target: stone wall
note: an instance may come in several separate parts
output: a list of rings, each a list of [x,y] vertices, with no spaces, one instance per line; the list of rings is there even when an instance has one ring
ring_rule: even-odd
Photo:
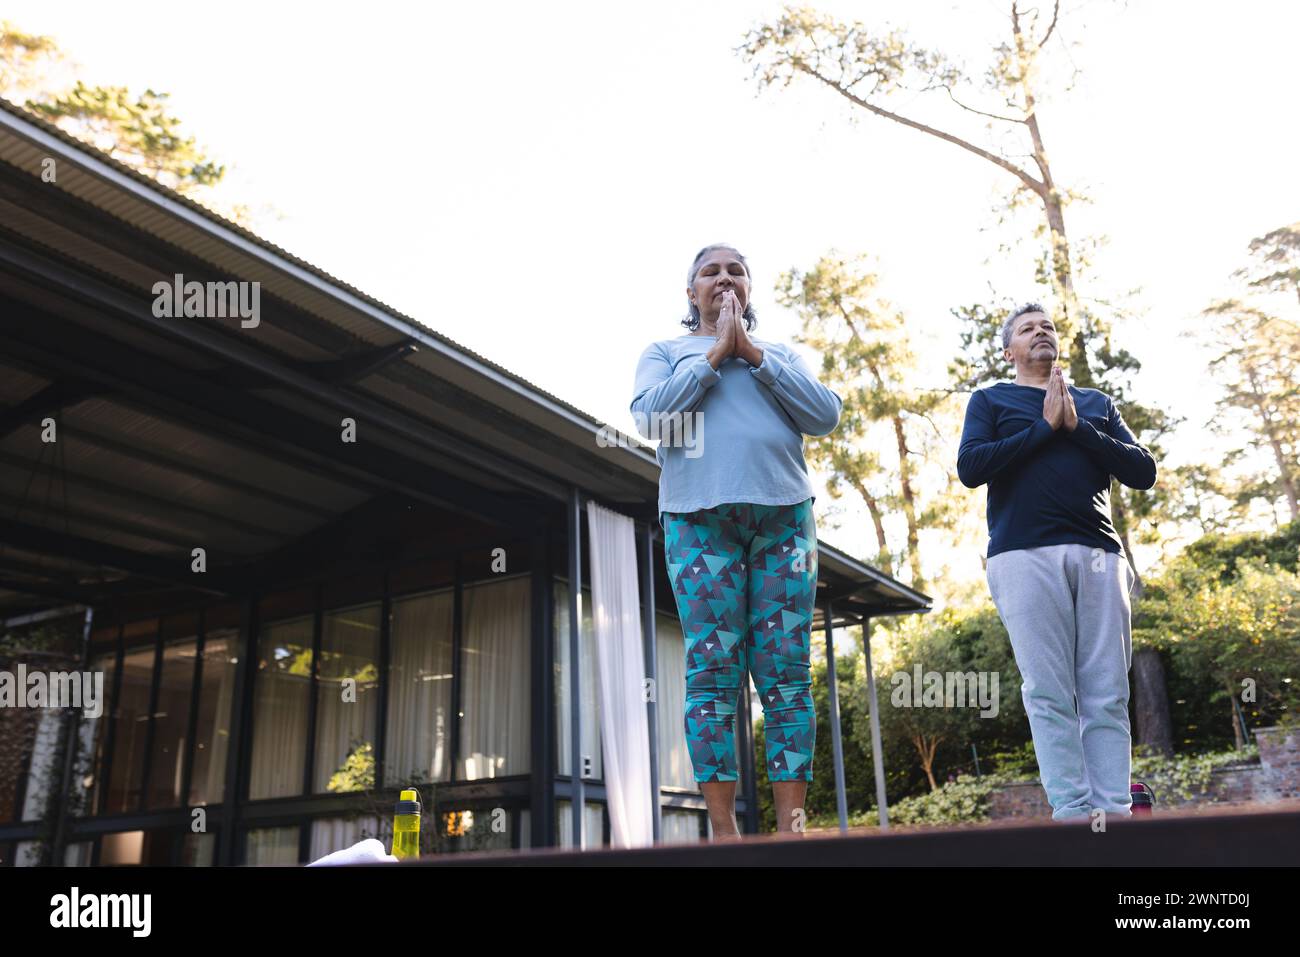
[[[1271,782],[1276,792],[1275,800],[1300,798],[1300,728],[1294,727],[1286,728],[1272,727],[1256,729],[1255,735],[1259,748],[1261,765],[1269,769],[1271,773]]]
[[[1208,790],[1189,801],[1176,800],[1170,795],[1156,793],[1156,809],[1204,804],[1221,804],[1268,803],[1300,797],[1300,728],[1255,728],[1255,736],[1259,749],[1260,762],[1224,766],[1213,770]],[[1051,808],[1039,781],[1024,781],[1008,785],[993,792],[990,801],[990,819],[1051,818]]]

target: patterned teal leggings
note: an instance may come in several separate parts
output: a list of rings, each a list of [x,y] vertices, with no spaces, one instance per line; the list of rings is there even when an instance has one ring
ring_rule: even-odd
[[[811,499],[793,505],[725,504],[688,513],[661,512],[668,577],[674,591],[685,642],[686,668],[685,729],[696,782],[737,781],[735,719],[740,689],[747,686],[746,669],[751,673],[764,710],[767,761],[770,781],[811,780],[816,721],[811,691],[810,642],[817,578],[816,532]]]

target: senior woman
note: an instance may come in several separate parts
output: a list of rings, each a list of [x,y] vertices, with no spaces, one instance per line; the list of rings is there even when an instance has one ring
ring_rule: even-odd
[[[803,453],[803,435],[826,436],[838,426],[841,398],[817,380],[803,359],[787,345],[750,338],[757,321],[750,300],[752,282],[746,259],[733,247],[718,244],[700,250],[688,271],[689,333],[650,344],[638,360],[631,410],[642,436],[661,439],[656,454],[661,468],[659,506],[666,565],[685,639],[686,671],[685,730],[695,778],[706,800],[715,840],[739,839],[734,805],[737,774],[735,730],[738,696],[751,673],[765,713],[766,757],[780,832],[797,829],[812,769],[816,730],[809,661],[818,564],[812,490]]]

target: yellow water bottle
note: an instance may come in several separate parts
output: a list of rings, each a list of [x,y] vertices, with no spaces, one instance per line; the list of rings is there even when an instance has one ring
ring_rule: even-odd
[[[393,828],[392,855],[400,860],[418,858],[420,854],[419,845],[421,807],[416,789],[403,789],[397,802]]]

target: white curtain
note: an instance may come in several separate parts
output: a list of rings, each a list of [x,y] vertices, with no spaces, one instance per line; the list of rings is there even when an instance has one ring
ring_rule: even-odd
[[[653,844],[653,819],[647,709],[644,693],[645,671],[634,522],[631,518],[588,501],[589,547],[597,659],[605,783],[610,821],[612,847],[645,847]]]
[[[657,614],[656,658],[657,674],[657,721],[660,786],[698,790],[686,740],[684,718],[685,696],[685,661],[684,640],[679,620],[675,614]]]
[[[70,867],[90,867],[92,856],[93,842],[85,841],[66,845],[63,866]]]
[[[583,849],[605,846],[603,839],[604,823],[604,810],[601,804],[584,803],[583,826]],[[558,848],[572,848],[574,844],[572,822],[572,801],[560,800],[556,802]]]
[[[200,697],[200,718],[197,729],[197,747],[194,760],[189,801],[193,805],[217,804],[223,802],[225,773],[228,750],[231,711],[233,703],[236,662],[235,648],[239,633],[232,629],[225,629],[205,637]]]
[[[458,771],[463,780],[491,778],[530,772],[530,714],[531,576],[526,573],[515,578],[464,587],[463,596],[462,712]]]
[[[251,759],[249,797],[253,800],[302,794],[307,740],[308,696],[310,689],[310,651],[312,644],[313,617],[308,617],[266,626],[258,642],[258,661],[254,684],[253,742]],[[294,660],[306,674],[292,673],[289,669]]]
[[[594,629],[589,588],[582,588],[579,598],[579,678],[581,694],[581,731],[580,754],[592,761],[586,779],[603,780],[604,772],[601,752],[600,709],[598,694]],[[566,580],[554,584],[554,680],[557,717],[557,773],[564,776],[572,774],[571,747],[569,641],[569,589]]]
[[[299,827],[293,826],[276,828],[260,828],[247,831],[245,849],[245,865],[251,866],[297,865],[299,861]]]
[[[667,810],[662,811],[661,830],[661,844],[697,843],[701,841],[701,828],[703,813],[694,811],[674,810]]]
[[[391,853],[391,833],[381,836],[378,818],[372,816],[349,819],[339,818],[319,819],[312,822],[309,861],[315,861],[335,851],[347,849],[367,838],[378,838],[384,845],[385,852]]]
[[[385,771],[387,786],[396,786],[414,782],[418,775],[422,783],[447,780],[450,718],[454,592],[450,589],[393,600],[389,675],[390,681]]]

